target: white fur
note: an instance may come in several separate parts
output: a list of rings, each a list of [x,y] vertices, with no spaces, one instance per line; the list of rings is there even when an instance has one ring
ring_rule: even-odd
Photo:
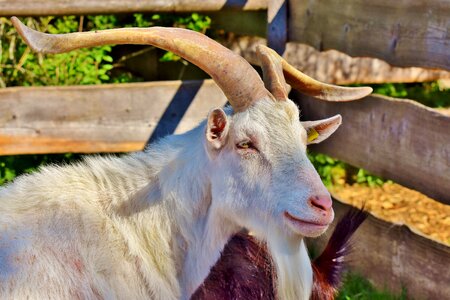
[[[270,253],[272,253],[272,259],[276,267],[277,283],[277,294],[280,299],[289,299],[308,300],[310,297],[312,289],[313,277],[312,268],[305,244],[303,239],[293,238],[286,239],[285,236],[273,227],[268,238],[268,245]]]
[[[15,182],[0,190],[0,299],[99,299],[187,299],[205,279],[228,239],[242,228],[250,229],[261,239],[267,240],[278,270],[279,280],[278,286],[287,289],[278,293],[281,299],[307,299],[311,291],[312,277],[311,268],[302,239],[304,235],[314,236],[322,232],[294,230],[286,224],[283,214],[285,210],[309,221],[320,218],[307,202],[310,195],[327,193],[306,155],[306,132],[298,120],[298,110],[291,101],[275,102],[264,98],[245,111],[234,114],[228,109],[226,135],[219,146],[212,147],[205,134],[209,129],[205,122],[186,134],[166,137],[145,151],[121,157],[90,157],[74,165],[45,167],[39,172],[17,178]],[[236,149],[236,143],[248,138],[256,140],[260,153]]]

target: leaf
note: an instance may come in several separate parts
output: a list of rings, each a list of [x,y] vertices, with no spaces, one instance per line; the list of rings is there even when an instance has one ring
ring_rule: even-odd
[[[108,75],[104,74],[103,74],[99,76],[100,79],[105,80],[109,80],[110,78]]]
[[[107,55],[105,55],[104,57],[103,55],[103,60],[107,62],[113,62],[113,58],[111,56]]]

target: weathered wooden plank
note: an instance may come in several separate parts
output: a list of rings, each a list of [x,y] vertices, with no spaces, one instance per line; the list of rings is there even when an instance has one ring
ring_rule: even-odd
[[[211,25],[212,29],[217,30],[223,30],[230,33],[239,35],[243,35],[258,36],[265,37],[267,30],[267,11],[264,10],[260,11],[238,11],[227,10],[223,11],[214,12],[209,14],[212,21]]]
[[[292,42],[288,42],[286,46],[283,56],[290,64],[312,77],[322,81],[336,84],[373,83],[400,82],[422,82],[450,78],[450,72],[442,70],[431,69],[427,69],[416,67],[405,68],[395,67],[379,59],[366,57],[359,57],[353,58],[341,52],[333,50],[320,52],[309,45]],[[255,52],[256,46],[260,44],[266,45],[267,41],[263,38],[244,36],[239,37],[234,37],[221,42],[226,46],[245,58],[253,64],[257,65],[258,63]]]
[[[216,11],[224,9],[251,10],[262,10],[267,9],[267,0],[167,0],[143,0],[139,1],[131,0],[80,0],[76,1],[66,0],[0,0],[0,16],[28,16],[51,15],[62,15],[103,14],[125,13],[140,12],[167,12]]]
[[[380,176],[391,179],[400,184],[418,191],[446,204],[450,204],[450,116],[441,113],[411,100],[403,100],[374,95],[358,101],[342,103],[331,103],[303,96],[294,91],[292,95],[298,102],[302,110],[303,120],[313,120],[327,117],[337,114],[341,114],[343,118],[343,125],[325,142],[310,148],[336,157],[353,165],[364,168]]]
[[[344,0],[340,1],[330,0],[313,1],[295,0],[290,0],[289,40],[305,43],[313,46],[317,49],[336,49],[352,56],[367,56],[380,58],[391,64],[399,66],[414,66],[440,68],[450,70],[450,4],[449,0],[422,0],[400,1],[380,0],[376,1],[366,0]]]
[[[408,295],[415,299],[447,299],[450,294],[450,273],[448,269],[450,262],[450,248],[444,245],[415,234],[406,226],[389,223],[370,215],[356,232],[353,238],[353,252],[346,258],[350,269],[361,274],[381,289],[387,288],[393,291],[400,292],[402,288],[406,288]],[[340,218],[351,206],[335,200],[333,205],[336,215],[336,220]],[[323,248],[331,232],[331,228],[326,234],[318,239],[308,240],[308,244]]]
[[[18,88],[0,89],[0,155],[35,153],[92,152],[117,152],[141,150],[149,139],[168,134],[182,132],[192,128],[205,118],[210,108],[223,106],[226,102],[226,98],[212,80],[183,82],[179,81],[93,86]]]

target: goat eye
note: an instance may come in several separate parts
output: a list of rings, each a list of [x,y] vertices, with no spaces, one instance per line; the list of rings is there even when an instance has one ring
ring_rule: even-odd
[[[252,149],[257,150],[256,148],[251,141],[244,141],[240,142],[236,145],[238,149]]]

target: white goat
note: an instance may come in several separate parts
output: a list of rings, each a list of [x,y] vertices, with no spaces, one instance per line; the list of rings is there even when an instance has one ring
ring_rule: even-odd
[[[289,83],[306,93],[330,100],[348,100],[362,97],[371,92],[370,88],[345,88],[322,84],[295,70],[269,48],[260,47],[259,52],[265,79],[265,86],[256,72],[244,59],[204,36],[187,30],[166,28],[126,29],[59,35],[48,35],[31,30],[14,18],[15,27],[34,50],[50,53],[64,52],[76,48],[106,44],[150,44],[175,52],[208,72],[227,95],[232,107],[225,112],[219,108],[212,110],[205,121],[196,128],[182,135],[166,137],[143,152],[120,157],[105,157],[87,158],[76,165],[44,167],[37,173],[20,177],[0,191],[0,299],[97,299],[188,299],[205,279],[228,239],[243,228],[250,230],[261,240],[267,240],[271,254],[277,267],[278,297],[282,299],[308,299],[311,291],[312,275],[311,267],[302,238],[306,236],[314,237],[323,233],[333,219],[332,203],[328,193],[306,155],[307,131],[313,132],[314,142],[319,142],[334,132],[341,122],[340,115],[320,121],[300,123],[297,106],[287,98],[283,70]]]

